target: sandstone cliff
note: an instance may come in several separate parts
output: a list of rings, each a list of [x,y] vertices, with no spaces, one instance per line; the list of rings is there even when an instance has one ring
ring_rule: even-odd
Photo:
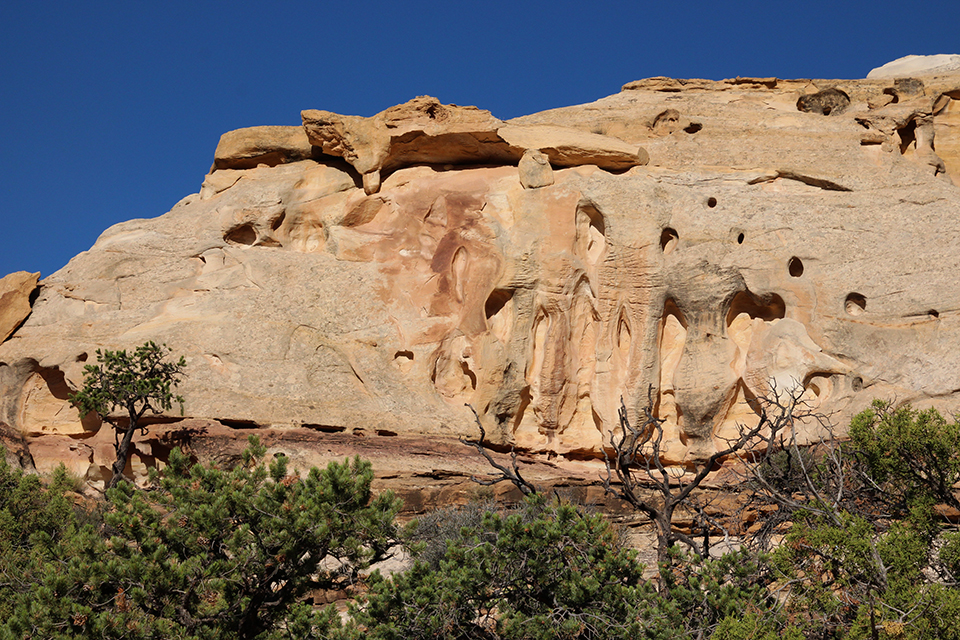
[[[239,446],[223,445],[255,428],[270,436],[273,446],[307,464],[360,448],[383,470],[414,485],[478,471],[455,438],[475,434],[471,404],[495,441],[544,456],[543,473],[595,480],[597,459],[622,402],[633,417],[652,399],[667,428],[666,458],[673,463],[702,459],[755,415],[752,399],[802,389],[808,403],[841,426],[877,396],[960,412],[960,162],[960,72],[948,67],[944,73],[851,80],[734,79],[722,81],[646,78],[591,104],[548,111],[504,122],[481,110],[421,97],[367,119],[305,110],[302,127],[256,127],[224,134],[202,188],[156,219],[128,221],[106,230],[92,248],[43,281],[29,318],[0,347],[0,421],[23,437],[39,470],[62,460],[90,481],[102,481],[113,458],[111,434],[92,419],[81,421],[66,399],[99,348],[130,348],[151,339],[187,357],[186,417],[166,416],[138,444],[131,471],[141,475],[176,443],[189,443],[213,458]],[[818,425],[807,424],[803,437],[816,438]]]

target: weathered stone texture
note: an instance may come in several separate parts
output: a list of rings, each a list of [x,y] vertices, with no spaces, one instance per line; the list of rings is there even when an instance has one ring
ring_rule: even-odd
[[[40,274],[20,271],[10,274],[0,279],[0,343],[6,340],[28,316],[31,310],[31,304],[30,299],[37,286]]]
[[[214,155],[214,169],[247,169],[256,167],[260,164],[269,166],[311,158],[314,151],[302,127],[292,126],[258,126],[231,131],[222,135]]]
[[[960,411],[960,252],[959,75],[919,76],[916,81],[732,79],[727,81],[647,79],[592,104],[553,110],[502,123],[487,112],[420,98],[367,119],[305,110],[303,131],[320,154],[296,157],[284,141],[244,142],[264,157],[280,152],[286,161],[227,165],[208,176],[201,191],[159,218],[122,223],[105,231],[94,247],[45,280],[31,317],[0,349],[0,419],[28,436],[36,460],[73,442],[72,465],[97,480],[111,461],[106,431],[72,414],[64,394],[77,387],[97,348],[133,347],[147,340],[164,342],[187,357],[186,414],[193,422],[163,425],[166,436],[142,439],[131,470],[157,464],[181,427],[198,447],[205,434],[249,427],[276,434],[295,433],[304,461],[321,459],[332,434],[389,448],[391,442],[449,443],[476,430],[468,404],[476,409],[493,441],[549,456],[566,456],[565,465],[595,465],[622,403],[634,419],[651,398],[667,429],[665,459],[673,464],[704,458],[756,416],[754,398],[795,392],[841,427],[876,397]],[[818,424],[801,425],[802,438],[818,437]],[[218,158],[258,156],[217,150]]]
[[[318,110],[302,111],[303,125],[309,140],[326,154],[343,158],[362,175],[365,192],[369,195],[379,191],[383,173],[418,164],[448,165],[517,163],[528,148],[538,149],[549,158],[552,164],[559,167],[594,165],[611,170],[625,170],[648,162],[646,151],[617,139],[565,127],[509,125],[495,118],[489,112],[472,107],[441,104],[436,98],[422,96],[369,118],[346,116]]]

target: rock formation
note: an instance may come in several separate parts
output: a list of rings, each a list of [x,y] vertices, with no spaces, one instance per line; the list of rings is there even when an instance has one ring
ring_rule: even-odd
[[[651,401],[667,427],[666,460],[677,465],[704,458],[756,416],[756,400],[795,392],[841,427],[876,397],[960,411],[960,253],[960,72],[848,81],[736,78],[722,81],[652,78],[630,83],[619,93],[586,105],[551,110],[502,123],[487,112],[421,97],[368,118],[304,110],[302,127],[258,127],[224,134],[200,193],[186,197],[162,217],[116,224],[62,270],[44,279],[30,318],[0,348],[0,420],[25,435],[38,470],[63,459],[82,476],[101,481],[113,457],[109,430],[79,417],[66,399],[99,348],[130,348],[152,339],[187,357],[186,419],[166,415],[139,444],[130,471],[141,475],[179,441],[201,448],[256,428],[285,453],[312,463],[353,443],[380,454],[389,474],[405,459],[423,479],[457,475],[450,465],[417,453],[433,448],[453,460],[459,436],[476,434],[468,403],[477,410],[492,441],[551,459],[559,475],[591,479],[621,403],[633,418]],[[818,423],[800,425],[804,439],[819,437]]]
[[[380,189],[381,172],[418,164],[461,165],[494,164],[515,164],[527,150],[535,150],[548,157],[551,164],[558,167],[593,165],[610,170],[624,170],[647,163],[649,159],[645,151],[618,139],[563,127],[507,125],[493,117],[490,113],[476,108],[441,104],[437,99],[424,96],[391,108],[371,118],[344,116],[325,111],[307,110],[302,113],[303,127],[310,142],[325,154],[344,158],[363,176],[364,190],[369,196]]]
[[[20,325],[27,317],[31,310],[30,298],[36,289],[39,279],[40,273],[16,272],[0,278],[0,343],[7,339]]]

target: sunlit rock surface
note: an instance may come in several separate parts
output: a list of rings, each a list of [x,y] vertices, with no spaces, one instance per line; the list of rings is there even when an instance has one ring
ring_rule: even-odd
[[[398,483],[469,482],[453,461],[470,457],[456,438],[478,434],[468,403],[477,410],[492,442],[549,458],[556,475],[593,481],[622,403],[632,420],[650,403],[665,425],[664,459],[676,465],[704,459],[756,417],[757,399],[797,394],[841,428],[875,397],[959,411],[960,394],[960,73],[862,80],[790,80],[743,78],[721,81],[654,78],[630,83],[619,93],[597,101],[501,122],[487,112],[420,98],[367,119],[305,110],[304,127],[255,127],[225,134],[201,190],[156,219],[128,221],[106,230],[94,246],[44,281],[28,320],[0,346],[0,421],[24,436],[40,470],[62,459],[81,476],[102,481],[112,460],[112,434],[95,420],[81,420],[67,400],[99,349],[131,348],[152,339],[187,357],[185,418],[173,413],[139,440],[129,471],[139,477],[163,461],[170,447],[185,443],[213,458],[239,447],[211,445],[263,433],[277,449],[308,465],[354,450],[379,458]],[[803,439],[818,438],[820,426],[814,422],[799,425]]]

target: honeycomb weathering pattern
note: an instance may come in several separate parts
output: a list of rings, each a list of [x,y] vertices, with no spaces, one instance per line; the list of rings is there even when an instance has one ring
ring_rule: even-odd
[[[651,401],[666,427],[665,460],[675,464],[705,458],[756,416],[756,398],[795,392],[841,427],[875,397],[960,410],[960,288],[954,276],[960,266],[960,203],[957,107],[960,76],[920,77],[918,84],[887,80],[644,80],[589,105],[552,110],[503,123],[482,111],[450,112],[427,128],[405,122],[403,104],[373,124],[330,113],[324,122],[342,133],[341,145],[309,151],[298,128],[259,128],[229,136],[201,190],[156,219],[125,222],[106,230],[94,246],[44,281],[27,321],[0,348],[0,421],[27,435],[39,469],[61,458],[76,472],[96,481],[112,463],[111,436],[73,414],[64,395],[77,387],[96,348],[130,348],[152,339],[187,357],[186,418],[230,425],[314,430],[317,439],[354,432],[447,440],[474,435],[473,406],[493,441],[551,455],[598,459],[622,403],[632,419]],[[644,149],[651,162],[601,168],[587,160],[601,141],[609,149]],[[140,439],[130,472],[142,473],[166,454],[159,440]],[[841,110],[801,109],[826,95],[850,100]],[[804,424],[802,437],[817,438],[819,424]],[[383,146],[383,131],[401,132]]]

